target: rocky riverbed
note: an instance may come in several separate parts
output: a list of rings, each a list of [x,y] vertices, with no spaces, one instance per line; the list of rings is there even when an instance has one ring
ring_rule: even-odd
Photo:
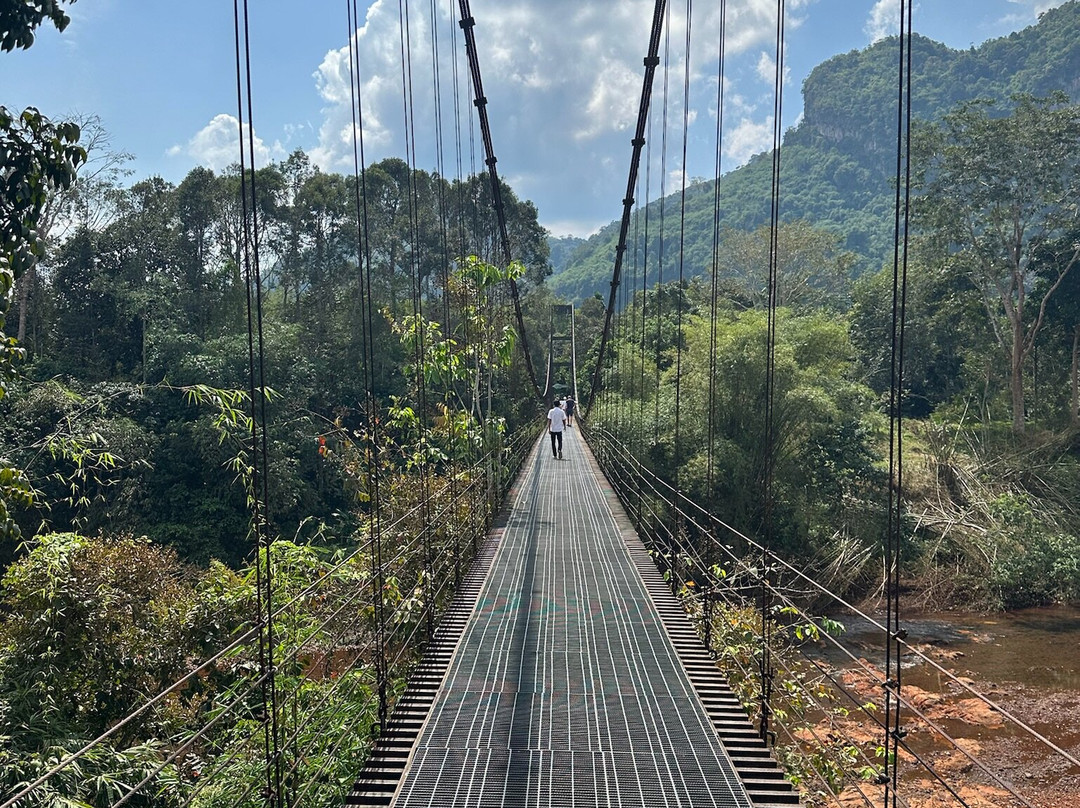
[[[901,714],[912,754],[902,754],[900,794],[911,808],[965,804],[974,808],[1000,808],[1029,805],[1038,808],[1080,808],[1080,768],[1054,749],[1053,745],[1080,760],[1080,610],[1062,607],[993,615],[946,613],[912,615],[903,620],[910,644],[932,661],[928,662],[914,654],[905,655],[902,673],[903,698],[911,707]],[[861,660],[859,664],[833,651],[823,651],[824,658],[847,687],[863,699],[880,701],[881,687],[871,670],[882,667],[882,631],[853,615],[835,615],[847,627],[842,640]],[[881,743],[881,731],[872,721],[853,713],[842,728],[866,747]],[[861,784],[861,791],[848,788],[840,801],[843,806],[882,804],[880,790]],[[941,777],[940,782],[918,765],[916,758],[927,759]]]

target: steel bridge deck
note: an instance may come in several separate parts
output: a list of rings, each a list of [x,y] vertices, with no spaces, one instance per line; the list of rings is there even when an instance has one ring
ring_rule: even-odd
[[[515,499],[488,574],[391,805],[412,808],[419,806],[714,806],[750,808],[752,803],[687,674],[631,556],[592,457],[575,429],[568,429],[563,461],[552,458],[546,436],[538,445],[515,490]]]

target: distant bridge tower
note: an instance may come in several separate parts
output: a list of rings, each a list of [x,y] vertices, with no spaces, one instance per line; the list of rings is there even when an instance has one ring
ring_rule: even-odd
[[[576,365],[576,351],[574,331],[574,306],[569,304],[557,304],[552,306],[551,314],[547,377],[544,396],[547,403],[554,398],[571,395],[578,401]]]

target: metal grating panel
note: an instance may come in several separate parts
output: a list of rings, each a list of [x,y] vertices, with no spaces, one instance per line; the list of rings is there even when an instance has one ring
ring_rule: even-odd
[[[507,522],[496,558],[393,804],[405,808],[424,806],[714,806],[750,808],[751,802],[685,672],[627,546],[587,452],[574,430],[567,430],[563,461],[551,459],[546,442],[539,443]]]

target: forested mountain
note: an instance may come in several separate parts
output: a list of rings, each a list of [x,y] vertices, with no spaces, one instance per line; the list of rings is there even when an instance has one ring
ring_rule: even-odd
[[[790,221],[803,219],[839,234],[855,257],[855,273],[877,269],[891,249],[896,153],[897,44],[895,38],[831,58],[815,68],[803,83],[804,115],[799,125],[785,133],[781,162],[781,219]],[[1004,101],[1022,91],[1041,96],[1060,89],[1075,99],[1080,93],[1080,2],[1069,2],[1042,15],[1039,24],[968,50],[955,50],[921,36],[913,39],[912,113],[919,119],[937,119],[960,102],[980,97]],[[720,179],[721,226],[749,230],[767,222],[769,211],[771,158],[764,152]],[[551,283],[556,293],[577,301],[608,289],[619,227],[613,222],[578,247]],[[714,188],[712,181],[688,188],[684,269],[689,274],[705,273],[711,250]],[[662,275],[669,279],[677,274],[678,253],[671,235],[671,222]],[[651,203],[648,213],[654,235],[660,226],[660,202]],[[668,217],[679,210],[678,193],[664,200]],[[650,262],[656,259],[656,246],[650,238]]]
[[[547,242],[550,250],[550,261],[553,274],[558,274],[565,270],[569,262],[578,248],[585,243],[585,239],[572,236],[548,236]]]

